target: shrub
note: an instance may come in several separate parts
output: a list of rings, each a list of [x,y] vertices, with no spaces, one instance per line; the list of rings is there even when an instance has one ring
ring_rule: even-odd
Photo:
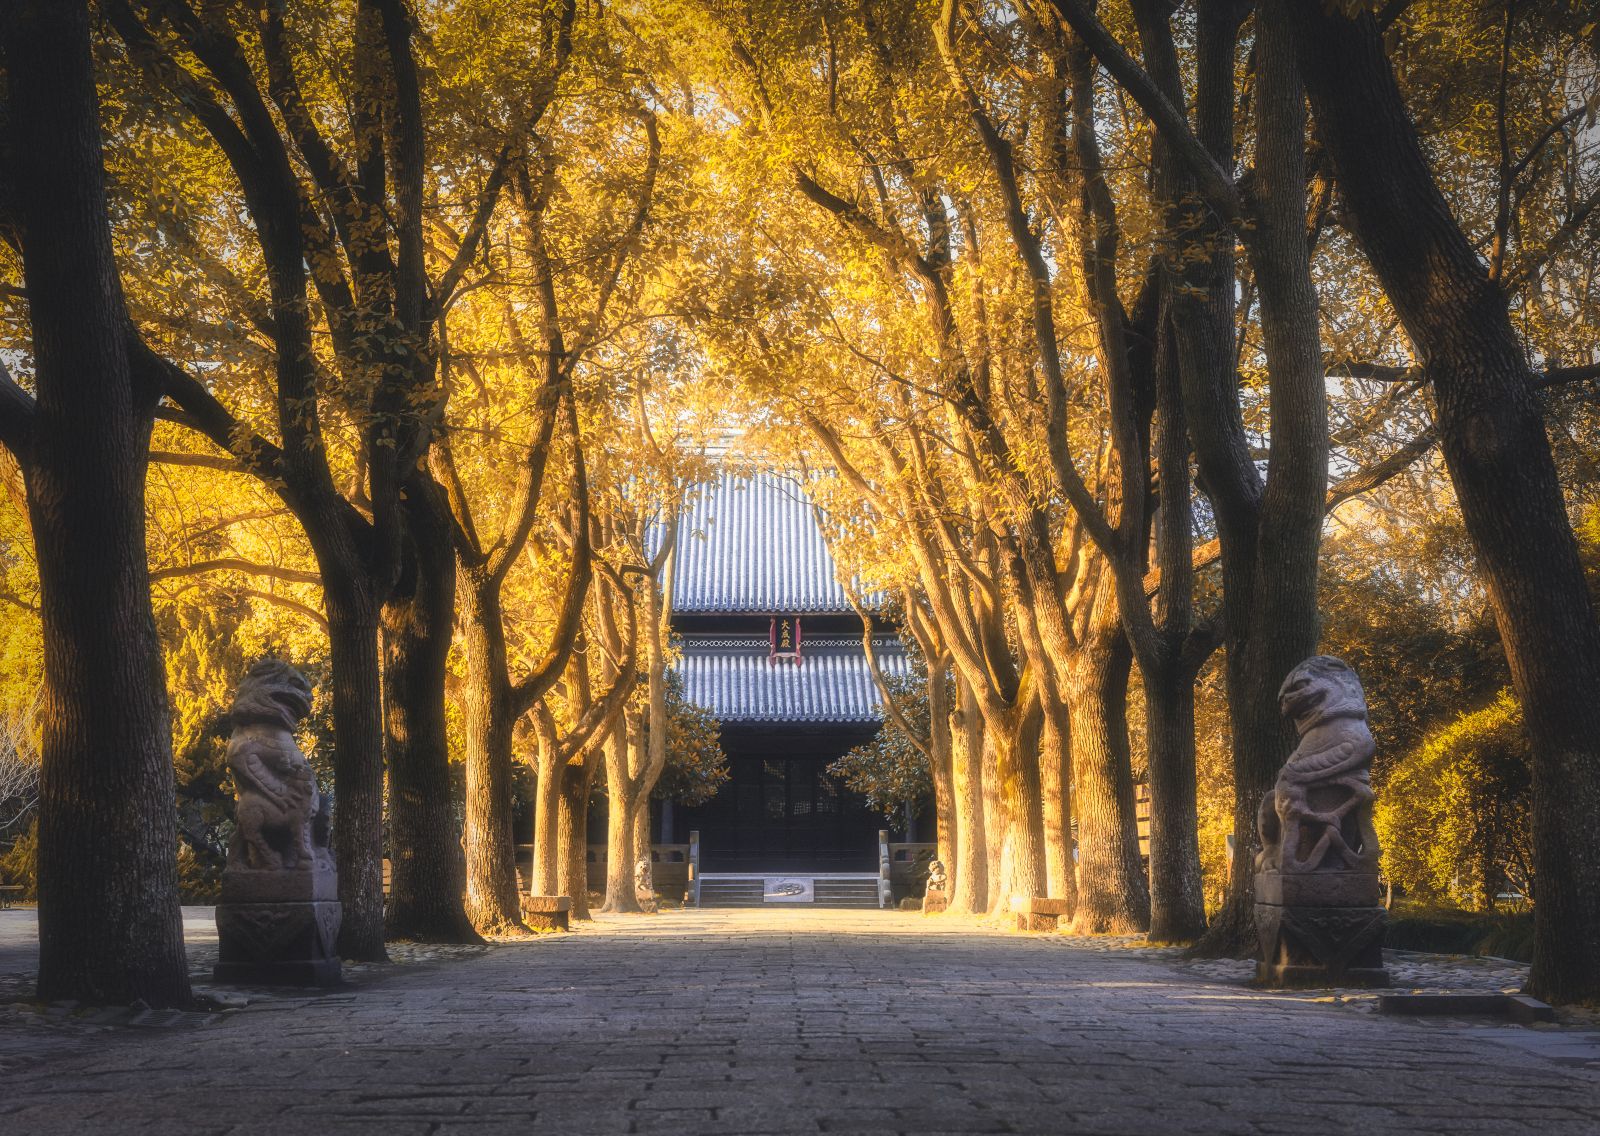
[[[36,818],[26,831],[14,840],[9,850],[0,855],[0,882],[24,887],[23,900],[37,900],[37,866],[38,826]]]
[[[223,864],[208,856],[199,855],[188,843],[180,840],[177,852],[178,884],[181,903],[189,904],[214,905],[220,895]]]
[[[1403,904],[1391,912],[1385,943],[1389,948],[1445,954],[1489,955],[1531,963],[1533,927],[1531,912],[1487,913],[1423,904]]]
[[[1492,908],[1503,892],[1532,895],[1529,748],[1524,734],[1521,707],[1508,689],[1482,710],[1463,715],[1433,735],[1395,767],[1378,794],[1376,818],[1386,877],[1411,895],[1474,909]]]

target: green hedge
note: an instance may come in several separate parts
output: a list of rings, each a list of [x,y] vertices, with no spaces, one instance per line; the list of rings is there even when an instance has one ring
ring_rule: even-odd
[[[1385,945],[1395,949],[1462,955],[1487,955],[1527,962],[1532,960],[1533,920],[1530,912],[1475,912],[1445,907],[1417,906],[1396,906],[1390,915]]]

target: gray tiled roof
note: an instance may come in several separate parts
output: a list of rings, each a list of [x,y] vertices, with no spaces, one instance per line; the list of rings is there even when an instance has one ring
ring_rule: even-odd
[[[687,636],[678,668],[687,698],[726,722],[760,722],[873,723],[881,720],[878,695],[858,640],[831,640],[805,645],[802,665],[785,660],[769,661],[766,642],[752,639],[730,641]],[[886,675],[903,678],[909,671],[909,662],[893,637],[883,637],[878,648],[880,664]]]
[[[675,610],[682,613],[810,613],[851,611],[847,597],[834,578],[834,563],[798,479],[766,472],[747,476],[729,474],[703,487],[691,501],[681,525],[672,594]]]

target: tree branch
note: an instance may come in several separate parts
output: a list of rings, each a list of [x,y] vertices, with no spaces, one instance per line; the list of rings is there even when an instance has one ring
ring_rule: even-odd
[[[288,583],[320,585],[323,580],[318,572],[252,562],[239,558],[219,558],[150,569],[149,580],[154,581],[217,572],[229,571],[275,579]]]
[[[277,488],[283,484],[283,453],[278,446],[258,434],[228,411],[203,384],[174,363],[152,350],[131,326],[128,332],[130,364],[142,382],[151,384],[178,405],[189,417],[191,425],[216,445],[233,456],[242,467]]]
[[[223,472],[237,473],[252,477],[256,475],[236,458],[231,456],[173,451],[152,450],[149,455],[149,461],[154,464],[208,469]]]
[[[1243,200],[1229,172],[1220,165],[1190,128],[1185,113],[1168,100],[1151,77],[1126,51],[1096,16],[1085,0],[1050,0],[1059,17],[1069,24],[1108,72],[1137,102],[1173,151],[1189,170],[1206,202],[1227,221],[1235,221],[1243,215]]]
[[[478,205],[451,262],[434,286],[435,308],[441,311],[448,307],[457,287],[485,233],[506,181],[510,164],[512,151],[509,143],[498,152]]]
[[[519,715],[540,699],[554,686],[573,651],[581,624],[583,608],[593,576],[593,554],[590,530],[590,501],[580,433],[573,398],[566,399],[568,424],[574,446],[574,494],[577,506],[573,537],[573,548],[567,586],[549,654],[539,665],[512,688],[513,704]]]
[[[29,456],[32,426],[36,409],[34,398],[17,384],[3,361],[0,361],[0,444],[10,451],[19,464],[25,467]]]

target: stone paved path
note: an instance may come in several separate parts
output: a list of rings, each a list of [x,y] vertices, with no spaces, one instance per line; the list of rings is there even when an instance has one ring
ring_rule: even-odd
[[[0,1017],[0,1042],[32,1044],[31,1059],[0,1065],[0,1134],[54,1133],[362,1134],[400,1136],[454,1133],[1093,1133],[1126,1136],[1173,1133],[1600,1133],[1600,1038],[1592,1033],[1391,1020],[1303,997],[1259,994],[1130,952],[1087,949],[1059,936],[1016,936],[899,913],[785,912],[669,913],[611,922],[562,937],[500,947],[469,961],[400,969],[377,983],[312,1001],[268,1001],[185,1028],[56,1034]]]

